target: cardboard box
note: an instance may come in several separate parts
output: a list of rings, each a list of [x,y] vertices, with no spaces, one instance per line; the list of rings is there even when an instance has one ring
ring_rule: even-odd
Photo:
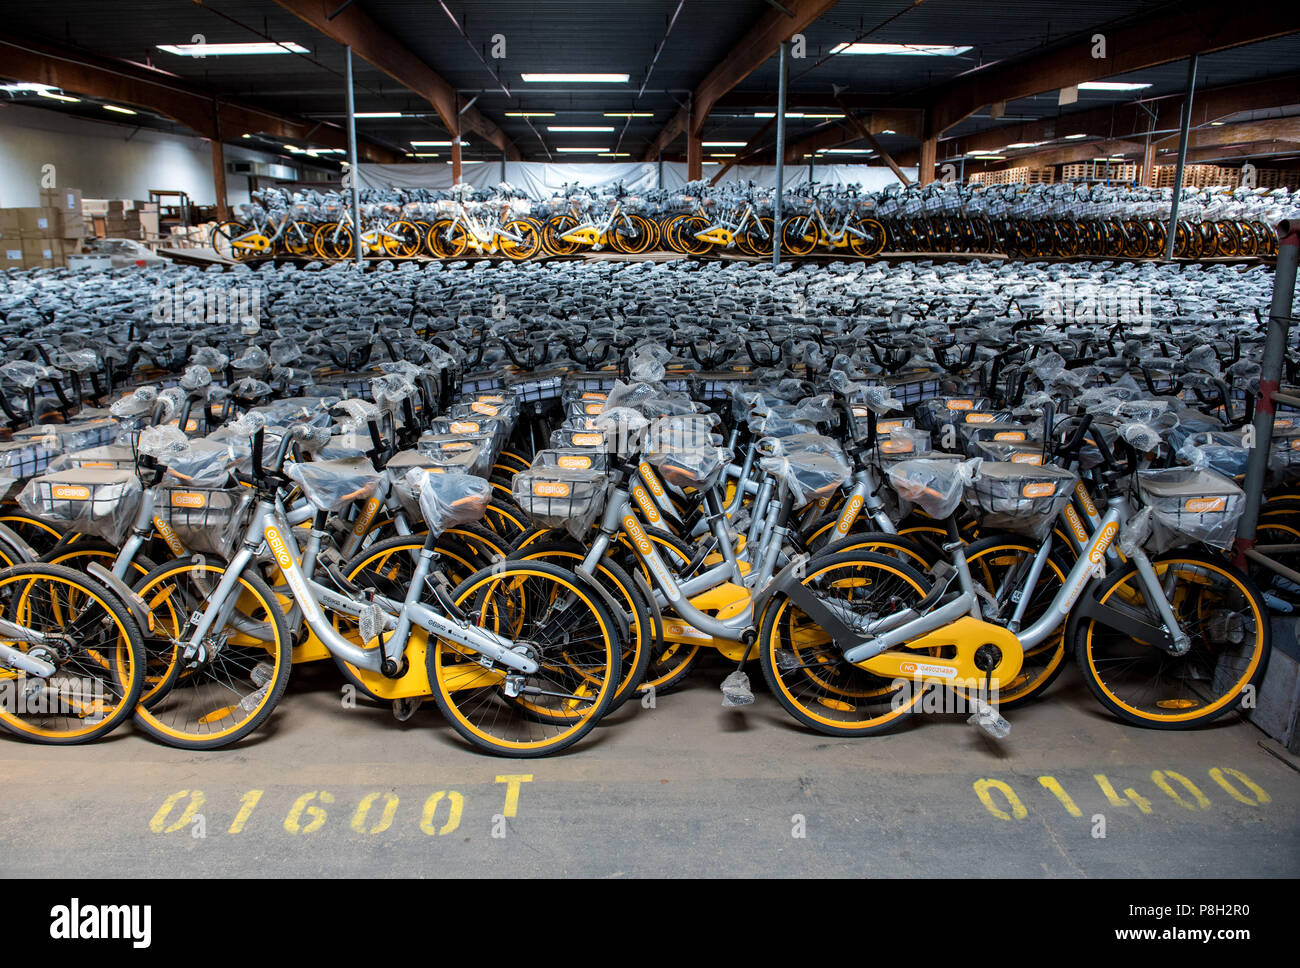
[[[139,217],[139,224],[141,231],[141,236],[157,237],[159,233],[159,216],[157,212],[142,211]]]
[[[87,222],[78,209],[76,213],[61,212],[59,218],[59,237],[64,239],[84,237],[87,233]]]
[[[105,199],[87,199],[83,198],[81,209],[84,217],[102,216],[108,214],[109,204],[109,200]]]
[[[18,208],[20,234],[23,239],[43,239],[57,237],[60,230],[58,209],[44,207]]]
[[[66,215],[71,214],[81,218],[82,202],[82,194],[80,189],[70,188],[63,189],[42,189],[41,194],[41,206],[55,208]]]
[[[0,268],[9,269],[19,269],[24,268],[23,251],[20,243],[14,240],[4,240],[0,245]]]
[[[51,267],[55,266],[55,260],[57,240],[37,239],[23,239],[22,244],[22,259],[24,268],[34,268]]]
[[[2,208],[0,212],[0,238],[18,238],[20,234],[19,210],[15,208]]]

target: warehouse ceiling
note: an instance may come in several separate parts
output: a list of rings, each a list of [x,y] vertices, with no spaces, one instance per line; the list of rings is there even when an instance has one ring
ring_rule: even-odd
[[[572,150],[602,148],[602,155],[639,159],[697,86],[779,0],[637,0],[616,5],[600,0],[354,0],[353,5],[436,72],[513,142],[525,160],[597,160],[597,155]],[[1065,5],[1058,0],[923,0],[841,0],[805,31],[805,56],[790,63],[791,118],[787,135],[791,142],[839,120],[809,115],[837,113],[833,88],[865,106],[919,105],[940,85],[1002,62],[1015,61],[1164,11],[1175,17],[1183,4],[1166,0],[1100,0]],[[344,117],[343,48],[272,0],[118,0],[109,8],[99,0],[10,5],[1,32],[10,39],[28,39],[164,72],[216,96],[293,116],[337,123]],[[401,113],[401,117],[359,118],[358,133],[368,141],[429,160],[450,158],[445,144],[451,136],[430,104],[373,65],[356,57],[354,65],[358,113]],[[1061,107],[1056,91],[1008,102],[1000,119],[985,108],[947,131],[948,140],[1021,122],[1181,92],[1185,82],[1185,62],[1176,62],[1117,78],[1151,85],[1138,92],[1080,91],[1077,103]],[[704,127],[705,159],[726,157],[761,132],[777,85],[777,60],[772,57],[717,103]],[[1225,85],[1293,72],[1300,66],[1300,33],[1202,57],[1197,87]],[[188,57],[160,50],[158,44],[189,44],[199,37],[206,43],[273,41],[306,47],[301,54]],[[149,115],[109,118],[100,101],[62,102],[28,92],[7,96],[59,111],[166,128],[172,123]],[[870,56],[831,52],[838,45],[853,42],[970,48],[952,55]],[[525,82],[523,73],[606,72],[630,75],[626,83]],[[463,156],[469,161],[500,158],[499,148],[470,134]],[[916,145],[916,137],[882,134],[884,148],[899,152]],[[681,136],[667,150],[675,156],[685,151]],[[555,126],[611,130],[554,132]]]

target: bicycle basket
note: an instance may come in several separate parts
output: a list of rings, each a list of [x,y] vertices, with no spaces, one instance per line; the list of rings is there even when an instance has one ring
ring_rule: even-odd
[[[691,488],[703,490],[712,485],[732,458],[731,452],[723,447],[708,445],[708,446],[667,450],[652,451],[647,450],[644,454],[646,461],[658,470],[661,478],[667,483],[680,489]]]
[[[1275,429],[1270,445],[1270,471],[1288,481],[1300,478],[1300,428],[1291,427],[1283,429]]]
[[[0,443],[0,475],[16,478],[28,478],[45,471],[53,457],[59,452],[41,441],[23,440],[14,440]]]
[[[1012,462],[987,461],[983,463],[968,490],[968,501],[983,521],[983,527],[990,530],[1008,530],[1041,538],[1050,530],[1053,522],[1069,500],[1078,479],[1074,472],[1049,465],[1038,466]]]
[[[143,493],[140,481],[132,471],[101,468],[76,468],[31,479],[18,496],[18,503],[27,512],[68,532],[77,532],[95,535],[116,545],[120,542],[134,521]]]
[[[1202,542],[1215,548],[1226,548],[1235,537],[1239,520],[1244,510],[1245,494],[1231,480],[1213,471],[1181,467],[1138,471],[1137,484],[1144,504],[1151,509],[1153,517],[1152,532],[1146,543],[1149,549],[1157,553],[1191,542]]]
[[[14,441],[39,441],[50,448],[66,452],[83,450],[90,447],[111,444],[121,428],[115,420],[103,418],[77,421],[66,424],[43,424],[17,431],[13,435]]]
[[[604,473],[608,467],[608,455],[602,452],[571,449],[549,448],[538,451],[534,457],[533,467],[557,467],[567,469],[593,470]]]
[[[494,460],[492,434],[424,434],[416,441],[416,449],[442,466],[458,468],[472,475],[486,478],[490,474]]]
[[[987,440],[977,442],[975,446],[975,455],[990,461],[1003,462],[1039,466],[1043,465],[1043,449],[1041,444],[1010,441]]]
[[[103,446],[89,448],[73,453],[63,453],[50,462],[49,469],[51,473],[77,468],[107,468],[133,471],[136,466],[136,457],[133,448],[121,445],[112,444]]]
[[[317,509],[330,512],[340,512],[353,501],[373,495],[381,476],[366,457],[349,459],[318,461],[290,464],[285,467],[285,475],[300,485],[308,499]]]
[[[563,527],[576,537],[583,535],[595,521],[604,506],[607,489],[607,477],[599,471],[536,465],[514,476],[512,487],[513,498],[534,524],[545,527]]]
[[[878,452],[882,460],[904,460],[926,455],[930,450],[930,433],[905,427],[900,427],[890,433],[881,435],[877,445]]]
[[[163,484],[155,493],[155,520],[170,529],[185,548],[192,552],[217,555],[226,560],[231,560],[247,530],[254,509],[255,493],[252,489],[240,486],[226,488]]]
[[[831,453],[817,453],[809,451],[795,451],[779,457],[768,457],[760,459],[759,463],[762,468],[782,480],[793,498],[793,507],[801,508],[816,500],[829,497],[850,479],[852,471],[843,458]]]
[[[987,412],[990,403],[986,398],[972,397],[945,397],[923,401],[917,408],[916,417],[918,425],[932,432],[942,429],[945,425],[952,424],[965,423],[965,415],[974,412]]]

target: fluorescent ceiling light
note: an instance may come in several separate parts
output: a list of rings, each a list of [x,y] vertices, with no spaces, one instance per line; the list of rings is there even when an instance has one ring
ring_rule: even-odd
[[[882,134],[891,135],[896,134],[896,131],[892,129],[885,129],[878,133]]]
[[[158,49],[181,56],[195,57],[270,54],[309,53],[308,49],[296,43],[290,42],[255,42],[243,43],[157,45]]]
[[[586,133],[599,133],[614,132],[614,126],[578,126],[548,125],[547,130],[553,132]]]
[[[732,158],[736,157],[736,153],[711,153],[709,157],[716,158]]]
[[[630,157],[630,153],[620,152],[602,152],[597,155],[600,157]]]
[[[645,118],[654,116],[654,112],[605,112],[604,117],[634,118]]]
[[[869,55],[928,56],[956,56],[971,50],[970,46],[925,45],[913,44],[843,43],[832,48],[830,52],[834,54]]]
[[[870,154],[871,150],[865,149],[841,148],[828,148],[824,149],[819,149],[819,153],[836,154]]]
[[[21,93],[37,93],[55,89],[50,85],[34,82],[20,82],[0,85],[0,90],[8,92]]]
[[[1090,90],[1122,92],[1140,90],[1151,86],[1151,83],[1121,82],[1096,81],[1092,82],[1084,82],[1077,85],[1079,90]]]
[[[997,161],[1006,160],[1005,156],[992,154],[976,154],[971,156],[974,160],[987,161]]]
[[[720,165],[722,163],[715,161],[705,161],[701,164],[708,166]]]
[[[355,112],[354,117],[359,119],[362,118],[399,118],[405,116],[400,112]]]
[[[76,103],[80,101],[80,98],[69,96],[53,90],[41,90],[37,92],[40,96],[65,102]]]
[[[319,148],[311,150],[317,154],[340,154],[345,153],[345,149],[339,148]]]
[[[1216,121],[1214,122],[1210,122],[1211,126],[1221,126],[1225,124],[1225,122],[1220,121]]]
[[[249,133],[245,133],[240,136],[244,139],[249,139],[253,136]]]
[[[531,118],[532,117],[554,117],[556,112],[534,111],[519,111],[515,112],[505,112],[505,117]]]
[[[1064,136],[1064,140],[1075,140],[1082,139],[1088,137],[1088,135],[1083,133],[1078,133]]]
[[[414,147],[452,147],[452,142],[448,140],[440,141],[411,141],[410,144]],[[469,142],[461,140],[461,147],[469,147]]]
[[[748,143],[746,142],[712,141],[710,142],[703,142],[701,143],[703,147],[743,147]]]
[[[753,116],[756,118],[771,118],[775,117],[775,112],[755,112]],[[784,113],[786,118],[802,118],[806,116],[801,112],[788,112]]]
[[[524,82],[530,83],[534,82],[543,83],[551,82],[558,83],[626,83],[629,79],[629,74],[623,73],[522,73],[521,77]]]
[[[116,105],[104,104],[102,106],[104,110],[129,115],[136,115],[137,111],[127,108],[121,107]]]
[[[1020,143],[1014,143],[1006,146],[1007,149],[1022,149],[1035,147],[1044,143],[1042,142],[1024,142]]]
[[[463,160],[461,165],[468,165],[481,163],[481,160]],[[448,160],[445,164],[452,165],[455,163],[451,160]]]
[[[562,153],[606,153],[611,150],[607,147],[573,147],[559,147],[555,150]]]
[[[816,113],[804,112],[797,115],[792,115],[787,112],[787,117],[796,116],[811,119],[831,119],[844,117],[843,112],[823,113]]]
[[[407,157],[426,158],[435,158],[440,156],[436,153],[418,152],[406,152]]]

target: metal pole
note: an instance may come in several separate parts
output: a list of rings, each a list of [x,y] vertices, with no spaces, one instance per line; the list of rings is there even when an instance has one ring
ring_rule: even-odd
[[[1268,464],[1275,416],[1275,404],[1272,394],[1280,389],[1283,360],[1286,353],[1300,251],[1300,223],[1284,221],[1277,226],[1280,239],[1266,341],[1261,360],[1261,374],[1253,425],[1254,441],[1249,453],[1244,485],[1246,498],[1244,511],[1239,523],[1235,547],[1237,565],[1244,568],[1246,554],[1254,547],[1263,487]]]
[[[784,158],[786,144],[785,117],[787,90],[787,52],[788,42],[781,42],[779,50],[779,70],[778,99],[776,109],[776,190],[774,202],[773,257],[773,266],[780,266],[783,219]]]
[[[355,262],[360,266],[364,264],[364,260],[359,198],[359,177],[353,89],[352,58],[350,46],[345,46],[345,74],[349,161],[353,231],[353,245]]]
[[[1172,260],[1175,246],[1177,222],[1186,158],[1198,55],[1193,53],[1189,59],[1188,70],[1181,122],[1179,146],[1170,219],[1167,233],[1165,261]]]
[[[658,188],[662,190],[664,186],[663,175],[663,163],[662,152],[660,152],[657,157],[657,164],[658,170],[657,174],[658,180]]]
[[[503,151],[501,159],[501,180],[503,183],[507,182],[506,167],[507,162],[505,152]]]

